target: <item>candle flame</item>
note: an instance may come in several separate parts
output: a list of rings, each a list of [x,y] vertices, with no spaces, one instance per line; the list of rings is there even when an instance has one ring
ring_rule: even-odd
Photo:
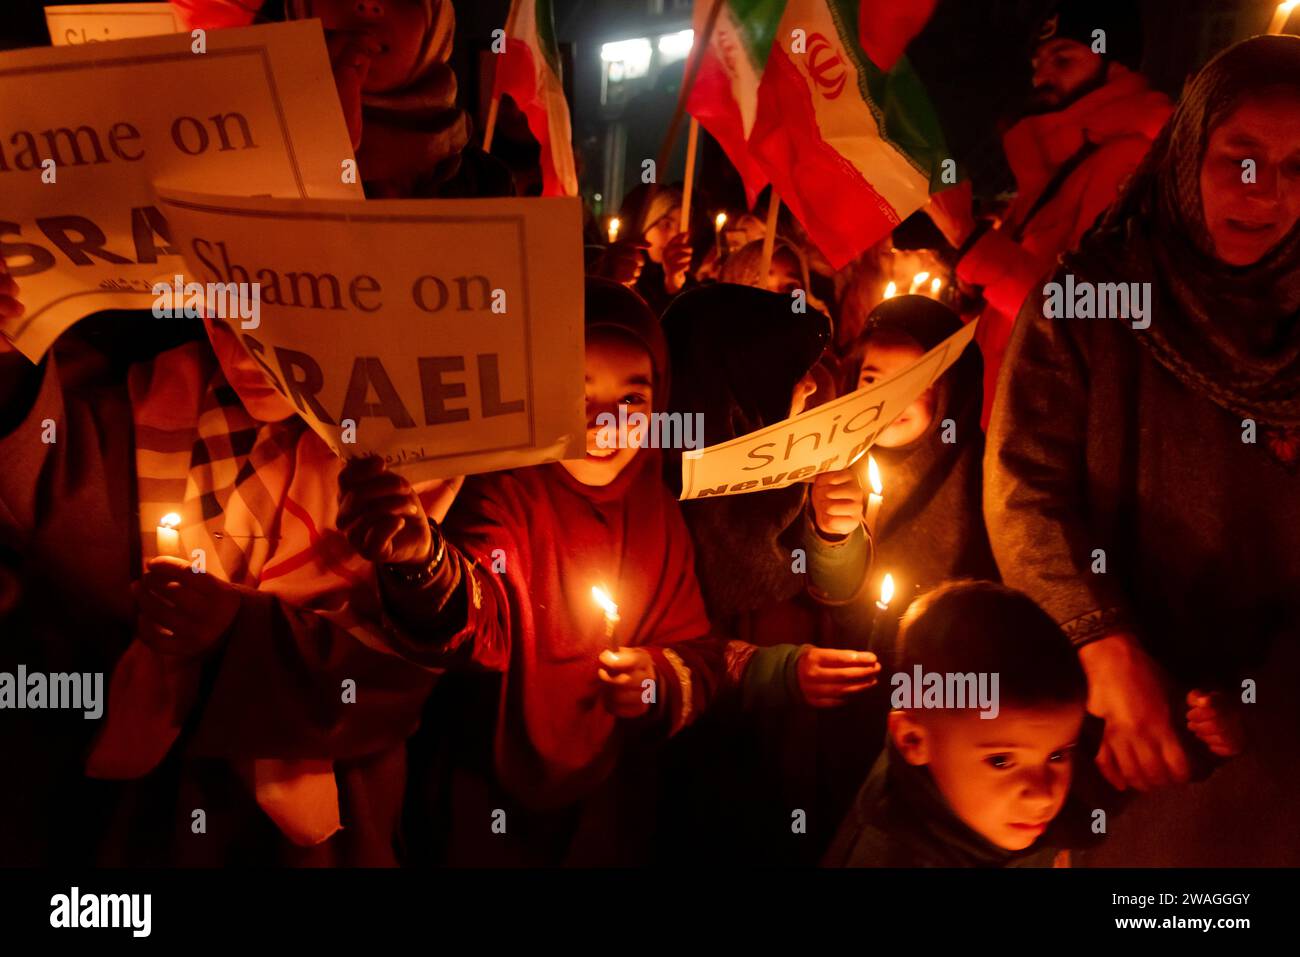
[[[182,520],[181,516],[177,513],[172,512],[164,515],[159,521],[158,526],[162,528],[175,529],[181,524]]]
[[[911,282],[909,290],[909,294],[915,293],[918,288],[929,280],[931,274],[927,271],[923,271],[914,275]]]
[[[880,603],[882,607],[887,607],[891,602],[894,596],[895,586],[892,575],[887,573],[882,580],[880,592]]]
[[[1285,27],[1295,7],[1300,4],[1300,0],[1285,0],[1279,3],[1268,29],[1268,33],[1274,35],[1280,34]]]
[[[868,480],[873,493],[877,495],[881,495],[883,491],[883,485],[880,472],[876,462],[874,456],[868,455]]]
[[[715,228],[720,231],[725,225],[728,219],[726,212],[719,212],[715,218]]]
[[[885,289],[883,299],[887,300],[894,297],[897,293],[897,287],[895,282],[891,281],[887,285]]]
[[[617,217],[612,217],[609,222],[608,231],[608,236],[611,243],[617,239],[621,226],[621,220]]]
[[[931,295],[937,297],[937,296],[942,286],[943,279],[937,277],[932,280],[930,289]]]
[[[600,586],[593,586],[591,591],[593,599],[603,610],[607,619],[618,621],[618,606],[607,593]]]

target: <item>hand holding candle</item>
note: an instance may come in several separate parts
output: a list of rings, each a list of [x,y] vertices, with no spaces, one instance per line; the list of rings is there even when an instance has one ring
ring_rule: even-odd
[[[862,524],[865,507],[865,496],[861,485],[852,471],[847,469],[818,474],[811,485],[810,500],[817,530],[826,538],[840,538],[851,534]]]
[[[798,685],[806,703],[815,708],[834,708],[846,704],[851,697],[874,686],[878,680],[880,665],[876,655],[869,651],[859,651],[848,649],[827,649],[805,644],[800,652],[796,667]]]
[[[613,650],[605,650],[600,653],[598,675],[602,689],[605,708],[616,717],[627,719],[641,717],[649,711],[652,703],[657,700],[657,673],[652,656],[644,648],[626,647]]]

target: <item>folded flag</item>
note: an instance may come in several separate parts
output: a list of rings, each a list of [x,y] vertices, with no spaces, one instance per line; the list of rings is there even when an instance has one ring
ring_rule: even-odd
[[[530,131],[540,144],[544,196],[577,196],[578,188],[573,152],[570,116],[562,85],[560,62],[554,31],[551,0],[513,0],[505,28],[507,48],[497,57],[493,96],[496,100],[508,93],[525,115]]]

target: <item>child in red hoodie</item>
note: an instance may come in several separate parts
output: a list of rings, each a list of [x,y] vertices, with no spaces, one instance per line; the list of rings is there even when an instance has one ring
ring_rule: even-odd
[[[585,458],[469,478],[442,530],[428,521],[408,482],[373,459],[353,461],[340,477],[342,502],[338,525],[365,556],[379,564],[385,603],[402,630],[395,649],[418,665],[494,673],[485,691],[454,715],[455,732],[450,863],[632,863],[644,855],[654,783],[629,784],[653,765],[654,746],[689,723],[711,696],[720,664],[694,573],[692,544],[675,501],[663,484],[658,449],[610,447],[601,435],[602,413],[650,413],[668,397],[667,353],[657,320],[639,297],[618,284],[589,278],[586,288],[586,363],[587,453]],[[618,605],[611,638],[606,613],[592,595],[598,586]],[[464,742],[495,719],[491,743],[477,748]],[[417,797],[407,816],[424,814]]]

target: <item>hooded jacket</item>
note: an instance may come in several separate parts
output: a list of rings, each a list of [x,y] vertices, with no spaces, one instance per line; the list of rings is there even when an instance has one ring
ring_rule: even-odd
[[[1004,151],[1017,183],[1017,194],[999,227],[984,234],[959,261],[956,274],[964,283],[982,287],[986,304],[976,336],[984,356],[985,372],[984,419],[986,426],[999,371],[1015,317],[1037,283],[1045,278],[1061,254],[1073,248],[1096,220],[1116,199],[1124,182],[1136,168],[1173,109],[1166,95],[1150,89],[1143,76],[1113,63],[1109,81],[1060,111],[1023,118],[1008,130],[1003,139]],[[1051,197],[1039,205],[1043,194],[1066,163],[1076,163]]]

